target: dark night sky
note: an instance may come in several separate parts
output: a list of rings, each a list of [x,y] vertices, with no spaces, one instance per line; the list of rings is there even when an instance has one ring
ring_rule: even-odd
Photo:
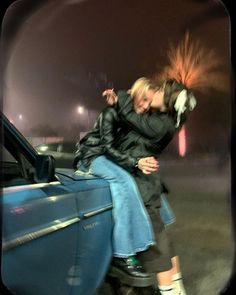
[[[127,89],[139,77],[152,75],[166,65],[166,52],[169,42],[176,44],[188,29],[193,39],[198,39],[206,46],[214,49],[223,60],[222,70],[225,74],[224,91],[213,90],[207,94],[197,93],[198,106],[189,119],[188,124],[192,134],[197,135],[192,139],[193,145],[200,137],[204,144],[215,144],[217,140],[227,141],[230,129],[230,95],[229,78],[230,60],[229,56],[230,44],[230,20],[221,1],[207,0],[138,0],[78,0],[42,1],[42,5],[28,11],[32,1],[20,0],[15,8],[8,11],[3,38],[5,46],[5,60],[7,67],[4,83],[4,111],[14,119],[19,114],[23,114],[26,126],[36,125],[43,122],[55,126],[64,125],[68,127],[78,122],[78,114],[74,111],[79,104],[91,110],[101,110],[105,104],[101,96],[102,90],[112,86],[116,89]],[[20,11],[21,6],[28,1],[26,6]]]

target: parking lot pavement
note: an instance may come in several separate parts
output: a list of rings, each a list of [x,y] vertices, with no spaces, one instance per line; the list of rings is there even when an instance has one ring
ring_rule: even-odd
[[[230,277],[233,258],[234,239],[231,233],[230,189],[230,171],[228,163],[219,169],[217,161],[209,161],[198,159],[198,163],[193,161],[183,161],[181,164],[181,159],[177,161],[167,162],[163,161],[161,165],[163,179],[167,184],[170,190],[168,199],[176,215],[176,223],[169,226],[169,231],[173,236],[175,243],[177,252],[180,257],[181,266],[187,293],[191,295],[215,295],[220,293]]]
[[[219,295],[221,291],[227,283],[230,277],[233,260],[234,238],[231,233],[230,183],[230,170],[229,162],[219,167],[219,161],[215,158],[209,158],[199,159],[189,161],[181,159],[177,160],[160,161],[160,166],[162,177],[169,189],[168,200],[174,211],[176,216],[176,222],[168,227],[168,230],[173,237],[175,244],[176,250],[180,258],[180,262],[186,290],[188,295]],[[103,290],[102,295],[115,295],[108,284]],[[130,294],[142,294],[141,290],[129,290]]]

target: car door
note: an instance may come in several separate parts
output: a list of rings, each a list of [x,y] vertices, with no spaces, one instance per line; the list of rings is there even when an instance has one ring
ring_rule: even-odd
[[[107,208],[107,202],[111,203],[109,186],[103,180],[96,180],[95,186],[93,180],[87,180],[81,179],[75,186],[75,180],[65,175],[63,179],[53,174],[48,181],[44,181],[45,177],[36,176],[37,157],[48,157],[46,156],[39,156],[11,124],[5,119],[4,124],[4,143],[2,147],[3,155],[2,163],[3,171],[2,194],[3,199],[2,224],[3,243],[2,248],[2,278],[5,285],[15,294],[26,295],[77,294],[90,295],[94,294],[105,276],[111,257],[111,232],[112,228],[111,211],[105,210],[99,211],[92,214],[86,214],[97,208],[95,200],[103,200],[106,195],[106,202],[100,206]],[[91,204],[82,202],[90,197]]]

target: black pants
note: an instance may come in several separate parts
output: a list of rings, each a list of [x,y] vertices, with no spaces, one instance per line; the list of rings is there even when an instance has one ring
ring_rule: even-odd
[[[164,271],[170,270],[172,267],[171,258],[176,256],[174,248],[173,243],[170,236],[166,230],[159,213],[159,209],[154,207],[146,207],[147,210],[151,219],[155,237],[156,244],[145,251],[138,253],[138,257],[144,268],[147,272],[154,273],[158,273]]]

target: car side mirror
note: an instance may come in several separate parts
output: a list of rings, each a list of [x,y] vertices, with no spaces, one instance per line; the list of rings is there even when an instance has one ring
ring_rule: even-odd
[[[55,160],[53,156],[49,155],[37,155],[35,166],[35,181],[38,182],[45,182],[45,183],[53,181],[55,178]]]

